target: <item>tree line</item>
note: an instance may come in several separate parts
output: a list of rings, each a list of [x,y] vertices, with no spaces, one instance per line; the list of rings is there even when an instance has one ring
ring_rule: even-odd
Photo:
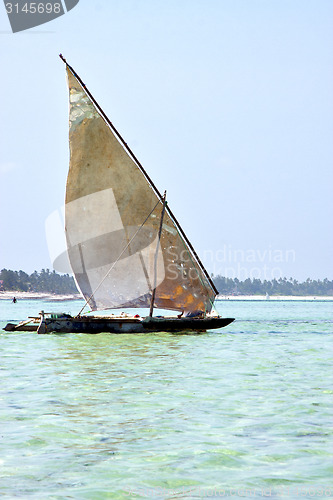
[[[268,281],[267,280],[253,279],[248,278],[243,281],[237,279],[223,277],[219,275],[215,276],[211,275],[217,289],[221,295],[286,295],[304,296],[308,295],[319,296],[333,296],[333,280],[312,280],[309,278],[303,282],[299,282],[292,278],[281,278]],[[61,275],[48,269],[43,269],[39,272],[35,271],[30,275],[21,270],[17,271],[2,269],[0,272],[0,290],[7,291],[24,291],[39,292],[59,294],[69,294],[78,293],[73,277],[67,274]]]
[[[333,296],[333,280],[329,281],[326,277],[324,280],[313,280],[309,278],[303,282],[299,282],[292,278],[287,279],[286,277],[277,279],[260,281],[260,279],[252,279],[248,278],[244,281],[240,281],[236,278],[233,279],[220,276],[215,276],[213,279],[215,285],[221,295],[283,295],[306,296],[312,295],[315,296]]]
[[[61,275],[52,270],[52,272],[48,269],[43,269],[39,272],[35,271],[30,275],[23,271],[15,271],[4,269],[2,269],[0,273],[0,290],[6,291],[41,292],[59,294],[69,294],[78,293],[73,277],[67,274]]]

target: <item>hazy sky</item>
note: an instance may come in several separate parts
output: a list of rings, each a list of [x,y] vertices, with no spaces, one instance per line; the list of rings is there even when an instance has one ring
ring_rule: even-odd
[[[57,56],[61,51],[78,73],[140,160],[160,191],[167,189],[169,204],[210,272],[223,275],[267,279],[291,276],[299,280],[333,278],[333,1],[323,0],[80,0],[79,4],[67,14],[45,25],[20,33],[12,34],[4,6],[0,5],[1,104],[0,123],[0,173],[1,185],[0,268],[33,271],[52,267],[45,238],[45,219],[63,204],[68,162],[68,95],[64,65]]]

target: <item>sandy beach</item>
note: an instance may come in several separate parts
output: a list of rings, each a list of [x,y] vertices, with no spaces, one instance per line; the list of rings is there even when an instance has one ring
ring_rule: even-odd
[[[79,300],[83,298],[80,294],[57,294],[33,292],[9,291],[0,291],[0,300],[12,300],[14,296],[18,300],[39,300],[58,301]],[[245,300],[260,301],[264,300],[279,301],[283,301],[318,300],[333,301],[333,296],[275,296],[273,295],[268,298],[263,295],[218,295],[215,300]]]
[[[237,295],[239,296],[231,295],[218,295],[215,300],[233,300],[266,301],[304,301],[308,300],[311,301],[315,300],[322,301],[333,301],[333,296],[298,296],[290,295],[288,296],[272,295],[268,298],[264,295]]]
[[[77,300],[82,298],[80,294],[56,294],[48,293],[32,292],[10,291],[0,291],[0,300],[12,300],[14,296],[18,300],[41,300],[56,301],[60,301]]]

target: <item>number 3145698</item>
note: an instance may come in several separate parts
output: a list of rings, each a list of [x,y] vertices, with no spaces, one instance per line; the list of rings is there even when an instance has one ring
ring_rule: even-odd
[[[61,3],[55,3],[53,4],[49,2],[47,3],[40,2],[38,3],[34,2],[30,3],[24,3],[22,6],[18,3],[13,3],[9,2],[5,4],[6,10],[8,14],[17,13],[21,13],[31,14],[38,13],[40,14],[45,13],[50,14],[52,13],[57,14],[61,13]]]

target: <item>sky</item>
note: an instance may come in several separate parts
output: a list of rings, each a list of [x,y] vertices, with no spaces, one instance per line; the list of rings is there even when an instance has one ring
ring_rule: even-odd
[[[57,55],[62,53],[80,76],[133,151],[160,191],[167,190],[168,203],[210,273],[229,277],[270,279],[284,277],[300,280],[333,278],[333,2],[328,0],[132,0],[80,0],[76,7],[64,15],[44,25],[13,34],[4,7],[0,5],[1,108],[0,121],[0,267],[29,272],[52,267],[45,231],[45,222],[50,214],[63,206],[69,156],[68,143],[68,94],[64,65]]]

